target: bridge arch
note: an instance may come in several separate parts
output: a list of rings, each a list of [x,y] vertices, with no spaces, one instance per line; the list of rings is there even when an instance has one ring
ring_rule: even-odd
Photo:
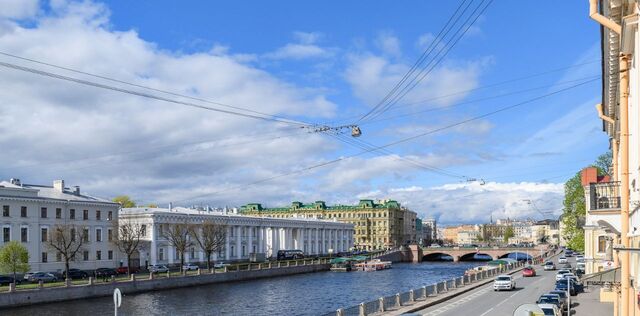
[[[457,261],[489,261],[494,260],[497,258],[488,253],[481,252],[477,252],[473,251],[475,252],[470,252],[459,256]]]
[[[454,257],[449,254],[445,252],[431,252],[433,253],[429,253],[425,254],[422,258],[422,261],[454,261]]]
[[[533,259],[533,255],[529,254],[526,253],[528,252],[518,251],[509,251],[511,252],[506,252],[498,257],[501,258],[510,258],[518,260],[529,260]]]

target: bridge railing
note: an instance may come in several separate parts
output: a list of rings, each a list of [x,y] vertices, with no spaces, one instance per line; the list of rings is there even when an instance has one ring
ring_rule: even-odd
[[[342,308],[322,316],[356,316],[379,315],[424,301],[449,292],[455,291],[459,288],[485,280],[493,278],[497,275],[515,270],[528,264],[524,262],[518,262],[511,264],[498,266],[477,272],[427,285],[404,292],[393,295],[378,298],[378,299],[360,303],[359,305],[346,308]],[[542,262],[544,258],[540,257],[535,257],[532,263],[537,264]]]

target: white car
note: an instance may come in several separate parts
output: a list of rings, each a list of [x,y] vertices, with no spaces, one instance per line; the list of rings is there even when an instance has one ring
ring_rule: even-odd
[[[512,290],[516,288],[516,284],[515,281],[511,275],[499,275],[494,281],[493,285],[494,291],[503,290],[503,289],[508,290]]]
[[[556,269],[556,267],[554,263],[550,261],[547,261],[544,265],[544,270],[547,271],[551,271]]]
[[[577,256],[576,257],[576,262],[583,262],[585,261],[584,256],[580,255],[579,255]]]
[[[538,305],[542,310],[545,316],[562,316],[562,313],[558,307],[554,304],[538,304]]]
[[[214,265],[214,268],[219,269],[226,267],[224,266],[228,266],[230,265],[225,263],[221,261],[220,262],[216,262]]]
[[[186,263],[188,264],[184,264],[182,268],[183,271],[189,271],[194,270],[194,271],[199,269],[199,266],[196,265],[192,263]]]
[[[567,263],[568,261],[566,257],[559,257],[558,259],[558,263],[563,264],[563,263]]]
[[[556,275],[556,281],[562,280],[567,274],[572,275],[570,271],[565,269],[561,270],[559,270]]]
[[[169,270],[166,266],[162,265],[150,265],[149,268],[148,268],[151,273],[165,273],[169,271]]]

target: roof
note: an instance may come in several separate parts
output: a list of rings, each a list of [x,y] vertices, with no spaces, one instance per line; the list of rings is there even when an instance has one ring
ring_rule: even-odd
[[[304,204],[304,203],[297,201],[292,202],[291,206],[287,207],[279,207],[267,208],[263,207],[261,203],[250,203],[241,207],[241,212],[261,211],[270,212],[310,211],[323,210],[349,210],[372,209],[379,209],[400,208],[400,203],[394,200],[387,200],[381,203],[377,203],[372,200],[367,199],[363,199],[356,205],[341,205],[327,206],[324,201],[317,201],[313,203]]]
[[[47,199],[82,202],[103,203],[111,204],[117,206],[118,204],[109,200],[74,191],[68,188],[64,188],[62,191],[51,186],[27,184],[18,185],[7,181],[0,181],[0,197],[34,198],[39,199]]]

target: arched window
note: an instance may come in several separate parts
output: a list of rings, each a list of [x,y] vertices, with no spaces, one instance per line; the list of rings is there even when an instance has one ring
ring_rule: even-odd
[[[598,237],[598,246],[597,251],[598,253],[602,253],[606,252],[606,236],[603,235]]]

